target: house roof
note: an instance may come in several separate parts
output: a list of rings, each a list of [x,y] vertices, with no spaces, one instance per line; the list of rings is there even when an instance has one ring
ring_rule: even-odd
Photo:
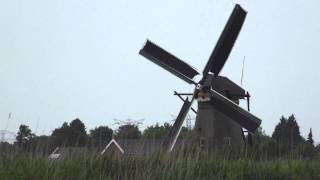
[[[109,147],[113,144],[114,144],[121,153],[124,154],[124,151],[121,147],[116,141],[117,140],[111,139],[110,141],[106,146],[101,153],[101,155],[105,153],[106,149],[107,151]]]

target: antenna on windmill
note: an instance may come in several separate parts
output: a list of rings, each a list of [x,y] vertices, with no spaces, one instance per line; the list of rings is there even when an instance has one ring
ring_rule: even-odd
[[[252,135],[251,133],[247,131],[242,129],[242,135],[245,142],[245,134],[244,134],[246,131],[247,135],[247,143],[250,145],[252,145]],[[243,58],[242,70],[241,75],[241,88],[243,85],[244,69],[245,65],[245,55]],[[247,111],[250,112],[250,95],[248,91],[246,91],[247,108]]]
[[[243,84],[243,82],[244,71],[245,59],[245,55],[243,58],[242,70],[241,75],[241,88]]]

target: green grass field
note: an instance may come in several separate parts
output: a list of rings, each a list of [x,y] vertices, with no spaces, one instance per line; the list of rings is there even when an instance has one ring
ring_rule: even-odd
[[[29,180],[64,179],[68,180],[91,179],[117,179],[121,180],[130,179],[135,179],[139,180],[144,179],[173,179],[177,180],[210,179],[233,179],[237,180],[242,179],[277,179],[281,180],[286,179],[320,179],[320,158],[316,157],[312,159],[306,160],[299,159],[299,157],[282,159],[254,158],[249,155],[241,153],[238,155],[233,152],[226,153],[175,153],[171,154],[157,153],[147,156],[130,155],[122,156],[115,156],[109,155],[101,156],[97,154],[88,153],[73,155],[60,160],[50,160],[44,156],[36,156],[29,153],[1,153],[0,162],[0,180]]]

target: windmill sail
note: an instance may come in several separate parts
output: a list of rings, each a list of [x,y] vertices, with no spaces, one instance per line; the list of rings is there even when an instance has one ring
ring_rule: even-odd
[[[217,76],[223,67],[231,51],[240,31],[245,19],[247,13],[241,6],[237,4],[234,9],[217,43],[205,67],[203,71],[203,73],[204,77],[207,73],[211,72],[216,76]]]
[[[191,84],[194,84],[193,80],[192,80],[195,75],[199,74],[195,69],[183,61],[171,54],[155,44],[148,40],[147,40],[144,46],[140,51],[139,54],[145,57],[151,61],[162,67],[168,71],[172,73],[183,80]]]
[[[164,147],[167,148],[167,151],[171,152],[173,148],[179,135],[184,121],[191,107],[194,100],[194,96],[189,102],[188,97],[185,101],[172,128],[171,128],[169,133],[163,144]]]
[[[245,110],[230,100],[226,98],[225,97],[214,90],[210,90],[211,97],[210,104],[216,109],[221,112],[228,117],[235,121],[250,132],[254,133],[256,129],[260,126],[261,122],[261,120],[249,112]]]

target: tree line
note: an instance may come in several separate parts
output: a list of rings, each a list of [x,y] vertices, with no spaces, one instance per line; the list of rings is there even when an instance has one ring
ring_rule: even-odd
[[[24,150],[32,149],[33,147],[46,146],[50,145],[50,147],[92,147],[102,149],[113,137],[117,139],[138,139],[142,138],[155,139],[161,139],[165,138],[172,126],[168,123],[164,123],[163,125],[156,124],[148,127],[142,132],[137,125],[133,124],[126,124],[119,126],[116,130],[112,130],[109,126],[99,126],[95,128],[88,131],[85,125],[79,118],[73,120],[69,123],[65,122],[59,127],[52,131],[51,135],[47,136],[44,135],[40,136],[36,136],[27,125],[22,124],[19,128],[14,144]],[[191,135],[191,130],[185,127],[183,127],[181,131],[181,138],[185,138]]]
[[[87,132],[86,125],[78,118],[73,120],[69,123],[65,122],[59,127],[53,130],[51,135],[47,136],[36,136],[27,125],[22,124],[19,128],[14,145],[24,150],[28,150],[41,147],[41,146],[46,147],[85,147],[83,146],[102,149],[111,139],[113,137],[120,139],[138,139],[142,138],[155,139],[160,139],[165,138],[172,126],[168,123],[164,123],[163,125],[156,124],[148,127],[142,132],[137,125],[131,124],[120,125],[115,131],[107,126],[100,126],[90,130]],[[252,149],[255,149],[255,152],[263,155],[264,153],[281,156],[296,152],[302,156],[313,154],[320,151],[320,145],[316,145],[315,146],[311,128],[306,140],[301,136],[299,126],[294,115],[291,115],[287,117],[282,116],[279,122],[276,126],[271,136],[265,134],[261,127],[253,136],[253,142]],[[192,130],[185,127],[183,127],[179,138],[187,138],[191,137]]]
[[[296,119],[293,114],[287,117],[281,116],[279,123],[275,127],[273,132],[271,136],[266,135],[261,128],[253,135],[254,139],[254,143],[253,144],[252,149],[254,149],[255,153],[259,153],[259,156],[264,155],[275,157],[282,157],[286,156],[289,157],[291,156],[304,158],[307,157],[309,158],[320,154],[320,144],[316,145],[314,143],[311,127],[306,139],[301,136],[299,126]]]

